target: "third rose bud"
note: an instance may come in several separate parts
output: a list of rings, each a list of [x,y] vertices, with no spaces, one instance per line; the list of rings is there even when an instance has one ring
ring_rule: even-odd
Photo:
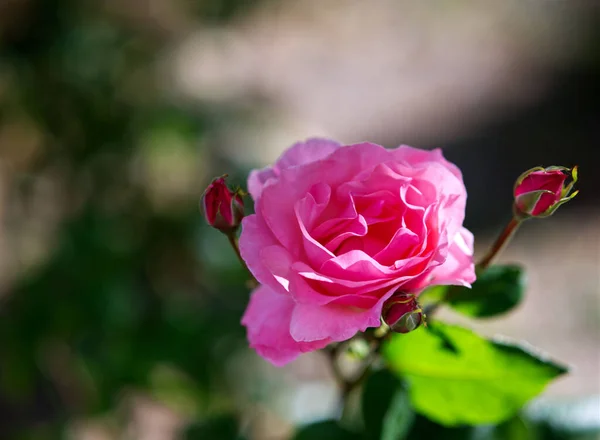
[[[397,293],[384,304],[382,315],[384,322],[389,326],[391,330],[397,333],[407,333],[412,331],[419,327],[423,322],[423,312],[418,303],[414,294],[406,293]]]
[[[514,205],[515,215],[522,219],[534,217],[546,217],[554,213],[557,208],[571,199],[578,193],[578,191],[572,192],[573,187],[577,180],[577,166],[571,169],[564,167],[553,166],[548,168],[538,167],[529,170],[524,173],[517,179],[514,189]]]

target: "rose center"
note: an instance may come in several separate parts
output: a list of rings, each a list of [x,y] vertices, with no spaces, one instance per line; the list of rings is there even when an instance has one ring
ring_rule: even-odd
[[[357,195],[348,193],[345,200],[331,200],[311,232],[312,237],[336,256],[342,255],[351,251],[359,250],[364,252],[382,264],[391,265],[396,261],[411,256],[421,241],[420,237],[423,230],[422,212],[404,203],[400,196],[388,191],[380,191],[366,195]]]

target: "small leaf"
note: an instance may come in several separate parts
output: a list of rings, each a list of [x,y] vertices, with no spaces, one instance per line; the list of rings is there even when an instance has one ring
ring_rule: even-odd
[[[494,265],[479,273],[476,281],[470,289],[463,287],[454,286],[450,288],[447,297],[448,304],[456,310],[466,315],[481,318],[492,317],[507,312],[518,304],[522,298],[525,286],[525,276],[521,267],[514,265]]]
[[[414,418],[414,414],[412,410],[407,392],[403,389],[399,389],[394,395],[383,420],[383,428],[381,436],[381,440],[400,440],[405,439]]]
[[[370,376],[364,388],[362,399],[362,411],[368,438],[376,440],[400,440],[404,439],[414,419],[414,414],[410,406],[407,393],[400,380],[387,370],[380,370]]]
[[[464,328],[435,322],[428,328],[421,328],[409,334],[393,336],[383,347],[383,355],[391,370],[408,382],[410,398],[414,408],[420,413],[437,422],[447,426],[488,424],[501,422],[516,414],[525,403],[542,392],[546,385],[553,379],[566,372],[565,368],[533,354],[518,346],[489,341]]]
[[[470,426],[448,427],[440,425],[421,415],[416,415],[415,420],[407,438],[411,440],[430,440],[428,439],[437,440],[491,440],[486,438],[482,439],[476,435],[477,427]]]
[[[518,415],[494,427],[490,440],[535,440],[536,436],[534,431],[527,421]]]
[[[347,430],[343,428],[335,420],[328,420],[308,425],[300,429],[293,438],[293,440],[362,440],[362,436],[356,433]]]

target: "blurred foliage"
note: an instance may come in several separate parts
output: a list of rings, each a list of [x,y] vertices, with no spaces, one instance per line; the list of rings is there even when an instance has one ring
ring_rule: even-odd
[[[398,438],[404,438],[414,420],[415,415],[410,405],[406,390],[397,377],[387,370],[381,370],[372,374],[364,387],[361,404],[362,408],[365,430],[369,437],[384,440],[394,440]]]
[[[364,426],[357,426],[347,420],[318,422],[298,429],[294,439],[396,440],[440,439],[447,440],[596,440],[600,433],[597,417],[593,415],[597,410],[597,403],[592,398],[589,402],[548,404],[541,408],[529,409],[497,425],[484,425],[472,426],[464,425],[449,427],[438,424],[422,415],[414,414],[407,403],[406,384],[396,379],[388,372],[382,370],[371,375],[363,389],[362,404]],[[471,405],[476,406],[478,401],[474,400]],[[352,429],[346,425],[353,425]]]
[[[213,251],[224,255],[207,257],[198,246],[207,232],[198,211],[198,198],[207,177],[200,175],[207,158],[201,147],[207,127],[202,108],[184,109],[172,105],[157,85],[157,56],[169,42],[169,35],[160,31],[160,23],[144,27],[127,13],[128,2],[82,2],[75,0],[34,0],[0,3],[0,129],[25,120],[24,136],[35,134],[34,153],[24,153],[23,145],[2,144],[2,164],[11,180],[10,202],[26,206],[36,215],[36,188],[49,182],[60,190],[50,202],[57,219],[37,219],[47,227],[51,245],[47,255],[37,263],[25,267],[3,293],[0,311],[0,439],[62,438],[70,420],[109,412],[120,405],[126,390],[142,390],[197,421],[233,406],[223,374],[225,361],[240,345],[244,334],[239,322],[247,296],[243,274],[225,243]],[[197,1],[196,20],[222,21],[234,16],[239,6],[249,7],[250,1]],[[182,163],[192,178],[177,186]],[[15,215],[15,235],[23,220]]]

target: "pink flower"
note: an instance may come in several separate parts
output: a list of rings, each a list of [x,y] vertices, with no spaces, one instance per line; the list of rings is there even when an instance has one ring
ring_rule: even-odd
[[[202,205],[206,220],[209,225],[225,233],[230,233],[236,230],[239,226],[244,215],[244,208],[243,201],[239,193],[231,191],[227,186],[225,180],[226,175],[213,180],[210,185],[206,189],[202,199]]]
[[[313,139],[294,145],[284,153],[274,166],[250,173],[248,186],[255,203],[256,213],[243,219],[240,246],[242,256],[252,273],[262,285],[254,291],[241,323],[247,327],[250,345],[262,356],[276,365],[283,365],[304,352],[319,349],[334,341],[343,341],[370,327],[379,327],[383,303],[396,291],[417,294],[428,286],[440,284],[470,285],[475,279],[472,257],[473,235],[462,226],[467,195],[459,169],[444,159],[440,150],[426,151],[404,146],[389,150],[371,143],[362,143],[343,147],[330,140]]]
[[[536,167],[524,173],[518,178],[514,188],[515,206],[515,210],[518,216],[526,218],[529,217],[545,217],[550,215],[562,204],[574,197],[578,192],[570,193],[577,178],[577,167],[570,169],[563,167],[547,167],[549,168]],[[571,176],[571,183],[565,187],[565,181]]]

